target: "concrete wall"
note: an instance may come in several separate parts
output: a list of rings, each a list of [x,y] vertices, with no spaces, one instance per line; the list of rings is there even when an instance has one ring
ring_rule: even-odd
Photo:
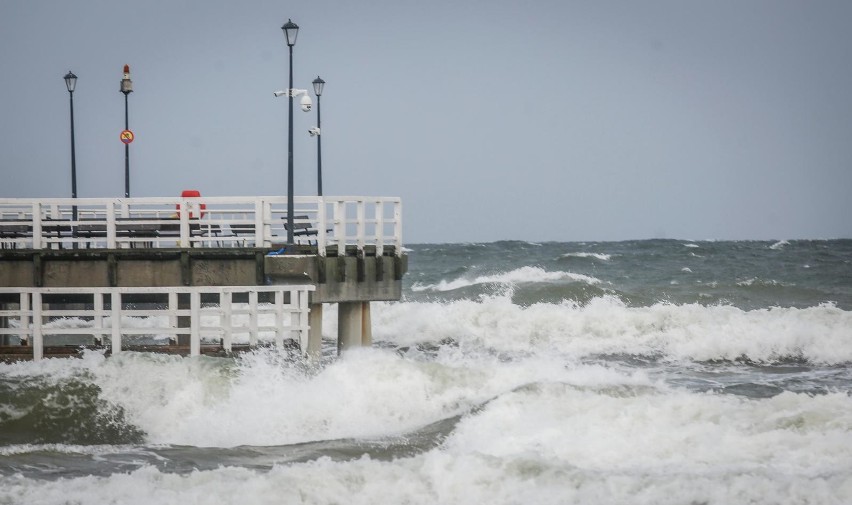
[[[407,256],[344,256],[290,255],[266,256],[267,249],[235,249],[113,250],[3,251],[0,255],[0,285],[11,287],[118,287],[204,285],[314,284],[317,289],[312,295],[311,303],[386,301],[400,300],[401,294],[401,280],[407,269]]]
[[[268,281],[274,283],[309,283],[316,285],[316,290],[311,295],[311,303],[361,302],[372,301],[395,301],[401,299],[401,278],[407,270],[407,255],[402,257],[386,256],[359,257],[351,256],[330,257],[308,256],[266,256],[265,261],[265,271]]]

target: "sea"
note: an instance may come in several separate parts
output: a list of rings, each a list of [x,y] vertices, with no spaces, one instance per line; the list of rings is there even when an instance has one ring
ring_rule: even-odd
[[[127,352],[111,358],[90,350],[81,358],[0,364],[0,504],[491,504],[852,504],[852,240],[723,241],[643,240],[616,242],[521,242],[407,245],[409,261],[401,302],[372,303],[373,346],[336,354],[336,307],[325,309],[323,359],[310,363],[289,352],[266,347],[234,357],[189,357]],[[78,326],[86,323],[70,318],[54,323]]]

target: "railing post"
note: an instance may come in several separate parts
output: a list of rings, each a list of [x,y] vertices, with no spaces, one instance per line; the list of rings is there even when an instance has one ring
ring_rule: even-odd
[[[255,202],[254,217],[255,224],[254,225],[255,234],[254,241],[254,247],[264,247],[266,232],[264,224],[265,220],[264,217],[266,213],[266,209],[270,203],[262,199],[257,199]]]
[[[384,202],[378,199],[375,203],[375,220],[376,250],[376,255],[379,259],[383,255],[384,241]]]
[[[93,322],[92,320],[93,330],[98,331],[98,337],[95,337],[96,343],[104,338],[103,311],[103,295],[99,290],[94,290],[93,297]]]
[[[263,207],[263,219],[264,227],[263,225],[262,245],[257,247],[270,247],[272,243],[272,235],[273,237],[272,228],[272,201],[265,201]]]
[[[275,347],[280,350],[283,349],[284,339],[283,326],[284,326],[283,322],[284,302],[283,304],[284,294],[282,290],[278,290],[274,292],[275,322]],[[292,297],[291,302],[292,304]]]
[[[394,230],[395,252],[396,256],[402,256],[402,207],[401,200],[396,199],[394,203]]]
[[[117,288],[109,291],[110,296],[111,314],[110,322],[111,324],[111,352],[113,356],[121,353],[122,349],[121,314],[122,296],[120,291]]]
[[[33,360],[38,361],[42,359],[44,354],[44,339],[42,331],[42,296],[40,291],[32,291],[32,340]]]
[[[308,336],[306,331],[307,323],[307,315],[306,292],[299,289],[292,289],[289,291],[290,301],[290,335],[299,343],[301,355],[305,355],[307,352]]]
[[[175,329],[179,327],[179,319],[176,312],[179,310],[178,293],[171,289],[168,293],[168,312],[169,328]],[[177,343],[177,335],[175,334],[174,338]]]
[[[190,242],[191,238],[189,222],[189,201],[186,199],[182,199],[181,202],[179,214],[179,247],[184,248],[190,247]]]
[[[224,290],[220,295],[220,306],[222,313],[221,325],[223,329],[223,349],[227,352],[231,352],[232,348],[232,331],[233,327],[232,314],[232,295],[231,291]]]
[[[346,216],[345,212],[346,208],[344,200],[338,200],[333,204],[334,234],[334,238],[337,243],[338,249],[338,255],[342,255],[344,251],[346,239]]]
[[[107,246],[110,249],[117,249],[116,236],[117,236],[116,227],[115,202],[111,201],[106,207],[106,224]]]
[[[42,248],[42,236],[43,232],[42,223],[42,216],[41,205],[38,201],[32,204],[32,239],[33,249],[37,250]]]
[[[356,211],[357,229],[357,250],[359,254],[363,254],[364,250],[366,229],[365,222],[365,211],[366,201],[362,199],[357,201]]]
[[[190,356],[199,356],[201,348],[200,339],[200,311],[201,305],[200,296],[200,292],[197,288],[190,291],[190,315],[191,319],[190,328]]]
[[[253,289],[249,293],[249,344],[253,347],[257,345],[258,337],[258,319],[257,315],[258,295],[257,290]]]
[[[31,323],[32,318],[31,309],[31,292],[23,291],[20,295],[20,325],[22,333],[21,332],[22,338],[26,339],[31,347],[33,343],[32,330],[33,327]]]

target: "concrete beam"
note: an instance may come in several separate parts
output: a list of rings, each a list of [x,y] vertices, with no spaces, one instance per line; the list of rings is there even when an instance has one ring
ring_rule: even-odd
[[[395,301],[401,298],[402,285],[401,281],[402,275],[407,269],[407,256],[398,257],[388,256],[368,256],[364,257],[350,256],[329,257],[280,255],[282,256],[266,256],[265,269],[268,279],[274,284],[299,283],[310,283],[316,285],[316,290],[311,295],[311,303],[329,303],[383,301]]]

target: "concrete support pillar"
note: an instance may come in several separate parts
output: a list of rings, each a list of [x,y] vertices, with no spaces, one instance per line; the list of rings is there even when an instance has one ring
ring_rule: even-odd
[[[362,302],[362,340],[361,342],[363,347],[372,347],[371,315],[371,311],[370,302]]]
[[[362,302],[340,302],[338,305],[338,352],[339,354],[348,349],[360,347],[362,344]]]
[[[321,358],[322,338],[322,330],[323,304],[318,303],[314,304],[310,304],[309,311],[309,333],[306,353],[309,360],[313,361],[317,361]]]

